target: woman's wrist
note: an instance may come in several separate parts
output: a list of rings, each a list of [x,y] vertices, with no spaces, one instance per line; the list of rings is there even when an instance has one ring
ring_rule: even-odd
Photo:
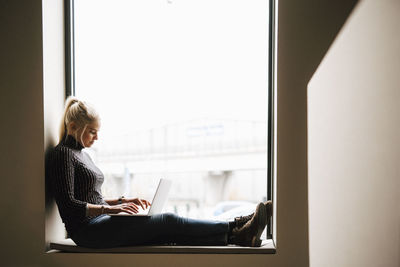
[[[124,199],[123,198],[122,203],[119,203],[119,199],[121,198],[114,198],[110,199],[104,199],[107,204],[111,206],[120,205],[118,204],[126,203],[126,200]]]
[[[89,204],[88,202],[86,210],[86,215],[89,216],[96,216],[104,214],[107,214],[109,210],[107,205],[103,205]]]
[[[124,196],[122,196],[117,200],[117,204],[121,204],[126,203],[126,200]]]
[[[109,214],[111,209],[110,206],[106,205],[102,205],[101,208],[101,214]]]

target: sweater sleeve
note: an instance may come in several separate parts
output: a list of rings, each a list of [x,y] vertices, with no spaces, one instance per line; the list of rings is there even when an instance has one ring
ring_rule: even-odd
[[[54,194],[56,202],[59,207],[60,211],[62,210],[64,214],[60,214],[66,216],[70,218],[74,217],[77,218],[82,218],[86,216],[86,209],[87,203],[83,201],[77,200],[74,195],[74,156],[70,149],[66,148],[61,148],[61,149],[54,151],[52,159],[50,165],[50,172],[52,177],[53,183]]]

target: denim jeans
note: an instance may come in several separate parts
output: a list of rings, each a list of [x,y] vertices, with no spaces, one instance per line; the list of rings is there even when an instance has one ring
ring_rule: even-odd
[[[135,216],[129,217],[122,217],[105,215],[101,215],[92,219],[71,236],[77,245],[85,247],[99,248],[116,247],[120,246],[173,244],[182,245],[226,245],[228,233],[228,222],[201,220],[191,219],[178,216],[172,213],[166,213],[162,214],[147,217]]]

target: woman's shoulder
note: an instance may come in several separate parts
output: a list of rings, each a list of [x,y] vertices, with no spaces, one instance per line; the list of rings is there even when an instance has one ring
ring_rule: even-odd
[[[47,175],[51,175],[54,171],[58,170],[63,169],[67,166],[71,166],[75,165],[76,160],[73,152],[70,148],[63,146],[61,146],[57,145],[57,146],[50,148],[47,152],[45,158],[45,163],[46,171]]]
[[[54,147],[48,152],[49,157],[54,158],[61,158],[65,159],[68,158],[73,159],[75,158],[75,154],[73,150],[73,149],[70,148],[61,144],[59,144]]]

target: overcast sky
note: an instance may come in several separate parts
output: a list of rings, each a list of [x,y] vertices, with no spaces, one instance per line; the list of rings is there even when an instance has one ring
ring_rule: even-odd
[[[267,104],[268,0],[108,0],[75,0],[76,82],[76,92],[77,96],[93,104],[98,110],[102,118],[101,134],[105,136],[199,118],[224,118],[263,121],[267,121]]]

